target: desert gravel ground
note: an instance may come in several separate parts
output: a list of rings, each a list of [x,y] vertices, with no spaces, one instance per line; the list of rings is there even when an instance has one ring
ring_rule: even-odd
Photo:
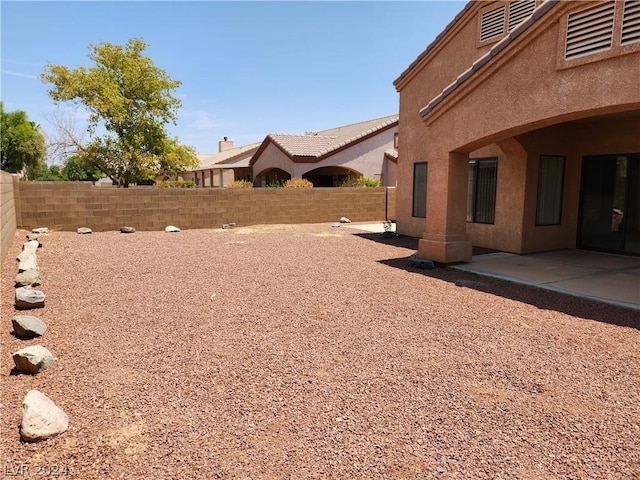
[[[415,270],[406,265],[416,241],[400,237],[388,240],[325,224],[126,234],[57,232],[43,235],[38,255],[47,306],[34,312],[50,326],[43,338],[24,342],[11,335],[16,257],[27,232],[18,230],[2,271],[0,468],[4,477],[33,478],[58,471],[60,478],[97,479],[599,479],[637,479],[640,475],[640,335],[637,312],[447,269]],[[21,400],[32,387],[41,390],[69,414],[70,426],[64,435],[36,444],[20,443]],[[11,352],[38,342],[51,350],[58,360],[38,376],[14,375]]]

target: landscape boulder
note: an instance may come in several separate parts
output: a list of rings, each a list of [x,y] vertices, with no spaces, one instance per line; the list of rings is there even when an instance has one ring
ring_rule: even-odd
[[[417,253],[415,253],[410,256],[408,262],[411,267],[419,269],[434,269],[436,264],[431,260],[418,257]]]
[[[15,308],[19,310],[25,310],[39,308],[43,308],[44,306],[46,296],[42,291],[34,289],[25,285],[24,287],[20,287],[15,290]]]
[[[177,227],[172,225],[168,225],[170,226],[165,227],[165,232],[173,233],[174,232],[179,232],[181,231],[180,228]]]
[[[12,324],[15,335],[19,338],[24,339],[28,339],[44,335],[47,329],[47,327],[45,323],[37,317],[28,315],[17,315],[12,318]]]
[[[35,253],[29,250],[30,251],[25,251],[21,252],[18,256],[18,261],[20,262],[18,265],[18,272],[23,272],[26,270],[30,270],[34,268],[37,269],[38,267],[38,258]]]
[[[42,278],[40,273],[38,269],[30,269],[19,272],[16,276],[15,279],[15,288],[29,286],[33,287],[38,286],[42,284]]]
[[[40,227],[32,229],[32,233],[38,234],[45,233],[49,233],[49,231],[48,227]]]
[[[351,220],[348,218],[343,216],[343,217],[340,218],[340,223],[351,223]]]
[[[12,355],[16,368],[20,373],[29,374],[36,374],[52,365],[54,361],[54,358],[51,352],[46,348],[40,345],[35,345],[26,347],[16,352]]]
[[[38,269],[37,258],[35,252],[29,251],[23,251],[18,257],[19,262],[18,271],[21,272],[32,269]]]
[[[124,226],[120,228],[120,232],[123,233],[134,233],[136,228],[128,226]]]
[[[23,244],[23,251],[27,251],[36,252],[36,251],[41,245],[39,241],[37,240],[29,240]]]
[[[68,429],[68,417],[66,413],[44,394],[37,390],[30,390],[26,395],[23,401],[23,410],[22,421],[20,427],[20,434],[23,441],[30,442],[35,442],[47,439],[63,433]]]
[[[91,234],[92,232],[92,230],[90,228],[86,227],[80,227],[77,229],[77,233],[80,234]]]

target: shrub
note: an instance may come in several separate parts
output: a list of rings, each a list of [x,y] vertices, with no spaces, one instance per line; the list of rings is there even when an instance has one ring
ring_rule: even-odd
[[[300,178],[293,178],[286,181],[285,180],[284,187],[287,188],[311,188],[313,187],[313,183],[308,180]]]
[[[380,187],[381,184],[379,180],[372,179],[364,177],[359,177],[357,178],[353,176],[349,175],[347,179],[341,183],[340,187]]]
[[[196,185],[194,181],[189,180],[185,180],[181,179],[175,180],[164,180],[155,182],[155,186],[163,188],[194,188]]]
[[[253,188],[253,183],[247,180],[235,180],[228,185],[229,188]]]
[[[358,180],[358,186],[367,187],[380,187],[380,181],[375,179],[372,179],[364,177],[360,177]]]

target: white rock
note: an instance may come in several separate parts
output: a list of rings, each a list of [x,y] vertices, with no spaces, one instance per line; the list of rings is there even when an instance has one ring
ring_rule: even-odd
[[[16,352],[14,352],[12,356],[17,369],[20,373],[31,374],[36,374],[52,365],[54,361],[54,357],[50,351],[41,345],[35,345],[26,347]]]
[[[77,229],[77,233],[80,234],[91,234],[92,232],[92,230],[90,228],[86,227],[80,227]]]
[[[15,278],[15,286],[16,288],[25,286],[29,286],[33,287],[38,286],[42,284],[42,278],[38,269],[29,269],[18,273]]]
[[[37,390],[30,390],[26,395],[23,401],[23,411],[22,422],[20,428],[20,433],[23,440],[27,442],[35,442],[47,439],[63,433],[68,429],[68,417],[66,413],[44,394]]]
[[[38,270],[37,257],[35,252],[29,251],[23,251],[18,257],[19,262],[18,271],[21,272],[28,270],[34,269]]]
[[[165,227],[165,232],[170,232],[168,233],[175,232],[179,232],[181,231],[180,228],[177,227],[172,225],[168,225],[170,226]]]
[[[23,244],[23,252],[30,251],[35,253],[40,246],[40,242],[37,240],[29,240]]]
[[[40,227],[32,229],[32,233],[40,234],[43,233],[49,233],[49,231],[48,227]]]
[[[340,223],[351,223],[351,220],[346,217],[341,217],[340,219]]]
[[[28,315],[17,315],[12,318],[13,331],[18,338],[27,339],[44,335],[47,329],[47,327],[45,323],[37,317]]]
[[[46,296],[42,291],[36,290],[30,287],[27,286],[16,288],[15,293],[15,308],[19,310],[24,310],[38,308],[43,308]]]

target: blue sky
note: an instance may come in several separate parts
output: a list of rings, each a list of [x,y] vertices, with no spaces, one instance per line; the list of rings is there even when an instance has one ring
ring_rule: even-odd
[[[131,37],[143,38],[149,45],[146,54],[172,78],[183,83],[175,93],[182,101],[176,126],[170,125],[167,130],[184,144],[193,146],[198,153],[215,153],[218,141],[225,135],[238,146],[262,141],[268,133],[301,133],[335,127],[397,113],[399,97],[392,83],[465,5],[464,1],[261,2],[167,1],[60,2],[8,1],[1,2],[1,98],[7,111],[23,110],[52,137],[54,130],[49,120],[55,110],[73,111],[70,105],[55,106],[46,93],[47,87],[37,78],[47,63],[64,65],[70,68],[91,64],[88,59],[89,45],[105,42],[123,44]],[[80,117],[77,124],[81,130],[86,125]]]

